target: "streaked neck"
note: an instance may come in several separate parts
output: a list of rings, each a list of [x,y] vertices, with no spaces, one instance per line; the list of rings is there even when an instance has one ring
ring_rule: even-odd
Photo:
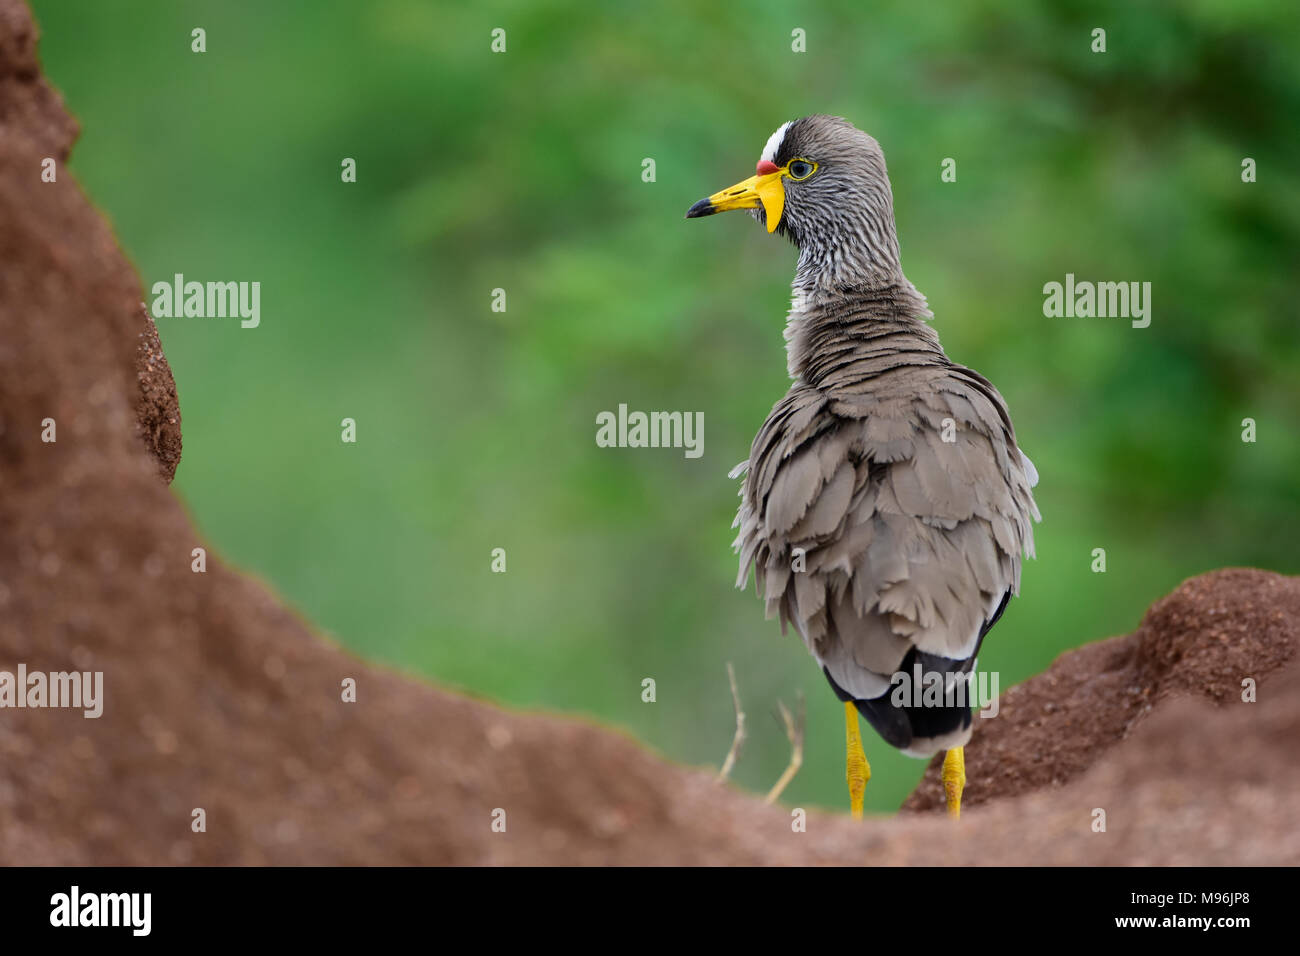
[[[866,354],[887,355],[906,353],[917,355],[927,364],[940,364],[948,361],[940,345],[937,333],[925,320],[932,316],[924,296],[900,273],[889,281],[860,283],[805,292],[796,285],[785,332],[787,343],[788,369],[791,377],[819,384],[831,373],[851,365],[855,357]]]

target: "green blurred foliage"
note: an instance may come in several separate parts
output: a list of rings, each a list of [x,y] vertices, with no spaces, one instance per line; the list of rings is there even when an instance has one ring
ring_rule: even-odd
[[[36,0],[45,67],[84,127],[71,169],[108,216],[147,284],[170,277],[262,281],[262,327],[246,332],[233,320],[162,319],[161,334],[181,391],[185,450],[176,486],[206,539],[234,564],[260,575],[357,654],[518,707],[573,711],[621,726],[678,761],[717,765],[733,733],[724,662],[734,661],[753,730],[735,776],[742,786],[765,790],[788,757],[775,702],[808,698],[808,755],[786,798],[792,804],[844,806],[841,710],[798,641],[764,620],[756,597],[735,591],[730,527],[738,486],[726,477],[787,382],[781,333],[795,253],[742,216],[683,222],[692,201],[748,175],[770,131],[809,111],[842,114],[879,138],[889,158],[906,273],[929,298],[948,353],[998,383],[1041,474],[1038,558],[980,661],[1010,684],[1043,669],[1061,650],[1133,628],[1149,603],[1192,574],[1231,564],[1298,572],[1297,304],[1300,225],[1300,9],[1293,3],[1238,0],[824,4],[322,2],[311,4]],[[618,406],[705,412],[705,455],[595,447],[595,415]],[[1045,319],[1042,286],[1070,272],[1082,279],[1152,281],[1153,325],[1136,331],[1121,319]],[[869,737],[869,810],[894,809],[923,769]],[[341,418],[359,421],[359,444],[340,443]],[[489,573],[491,548],[507,548],[508,573]],[[341,158],[357,158],[359,182],[340,183]],[[1108,574],[1089,572],[1092,548],[1107,548]],[[505,55],[488,50],[493,27],[508,29]],[[208,53],[189,52],[194,26],[206,28]],[[640,702],[642,678],[657,679],[658,703]],[[940,183],[942,158],[957,159],[957,183]],[[1240,182],[1244,156],[1258,161],[1258,183]],[[1258,443],[1240,441],[1242,418],[1258,421]],[[1108,52],[1089,51],[1095,26],[1107,29]],[[793,28],[807,30],[807,54],[790,52]],[[496,287],[509,295],[505,314],[488,309]],[[645,157],[657,161],[657,183],[641,182]]]

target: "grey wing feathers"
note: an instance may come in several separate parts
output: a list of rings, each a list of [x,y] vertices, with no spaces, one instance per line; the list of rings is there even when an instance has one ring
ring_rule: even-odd
[[[1038,475],[1019,450],[1002,399],[985,379],[961,367],[931,368],[904,365],[874,378],[870,392],[796,385],[775,408],[753,443],[736,524],[742,588],[752,567],[769,615],[793,624],[816,657],[844,690],[859,698],[884,694],[889,678],[912,648],[959,660],[974,654],[983,624],[994,615],[1006,593],[1018,591],[1021,555],[1033,556],[1031,519],[1039,518],[1030,490]],[[801,548],[803,571],[794,568]]]

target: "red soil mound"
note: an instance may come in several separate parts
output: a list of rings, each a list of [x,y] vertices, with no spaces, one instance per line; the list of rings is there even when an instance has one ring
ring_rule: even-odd
[[[1193,579],[1151,607],[1135,634],[1101,641],[1061,656],[1046,672],[1002,694],[996,719],[976,720],[975,734],[965,752],[969,788],[965,808],[992,799],[1058,786],[1079,776],[1168,698],[1185,693],[1223,704],[1225,711],[1240,706],[1245,678],[1258,683],[1295,655],[1300,614],[1300,579],[1246,569],[1227,569]],[[939,756],[903,808],[913,810],[938,810],[943,801]]]

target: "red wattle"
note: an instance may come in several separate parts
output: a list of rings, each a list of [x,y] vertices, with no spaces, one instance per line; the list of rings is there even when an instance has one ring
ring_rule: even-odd
[[[773,162],[766,160],[760,160],[756,166],[756,170],[759,175],[767,175],[779,171],[779,167]]]

